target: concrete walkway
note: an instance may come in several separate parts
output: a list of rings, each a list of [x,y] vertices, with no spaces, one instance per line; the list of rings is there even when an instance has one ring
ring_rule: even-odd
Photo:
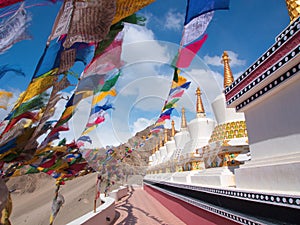
[[[116,203],[116,211],[117,217],[114,223],[116,225],[154,225],[158,224],[163,225],[184,225],[185,223],[180,220],[159,202],[155,198],[150,195],[139,186],[135,186],[130,188],[129,195],[117,202]]]

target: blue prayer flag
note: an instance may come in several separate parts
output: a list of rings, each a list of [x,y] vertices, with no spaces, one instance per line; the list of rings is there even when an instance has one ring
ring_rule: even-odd
[[[229,0],[188,0],[187,3],[187,7],[185,21],[185,25],[189,23],[192,19],[196,17],[211,11],[223,9],[229,9]]]

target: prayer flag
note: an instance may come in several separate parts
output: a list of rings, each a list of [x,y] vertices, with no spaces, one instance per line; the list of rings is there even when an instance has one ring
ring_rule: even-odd
[[[65,201],[63,195],[62,196],[59,192],[56,197],[53,200],[51,209],[50,224],[53,224],[53,222],[61,207],[64,203]]]
[[[24,4],[22,4],[19,8],[12,16],[0,23],[0,54],[11,48],[16,42],[27,39],[30,37],[25,33],[28,25],[29,20],[30,22],[30,17],[28,17],[27,13],[24,8]]]
[[[85,135],[97,128],[97,125],[94,125],[91,127],[86,128],[82,134],[83,135]]]
[[[180,86],[186,82],[188,80],[186,78],[182,76],[178,76],[176,83],[173,79],[172,86],[171,88],[174,88]]]
[[[189,67],[194,57],[200,49],[206,40],[207,38],[207,34],[205,34],[202,39],[201,39],[190,44],[184,48],[180,49],[178,60],[176,64],[176,67],[181,68],[185,68]]]
[[[176,98],[172,99],[169,103],[168,101],[167,104],[166,103],[163,109],[164,110],[168,109],[173,108],[175,107],[175,103],[180,100],[178,99],[180,98]]]
[[[83,77],[92,76],[90,75],[97,74],[105,74],[112,70],[116,68],[120,68],[122,66],[121,57],[122,47],[124,32],[119,32],[112,43],[99,55],[95,56],[91,62],[85,69],[83,75]]]
[[[105,92],[110,91],[110,90],[116,83],[121,74],[120,75],[120,71],[119,73],[110,79],[106,80],[103,86],[100,90],[100,92]]]
[[[100,94],[96,96],[94,96],[92,103],[92,105],[94,105],[101,101],[102,100],[109,95],[114,96],[118,95],[117,94],[115,89],[111,89],[113,90],[110,90],[106,92],[100,92]]]
[[[159,126],[152,128],[150,132],[153,133],[157,133],[164,129],[164,126],[163,125],[159,125]]]
[[[199,38],[202,34],[203,35],[212,18],[213,18],[214,12],[215,11],[211,11],[211,12],[206,13],[192,19],[189,23],[184,26],[182,39],[181,42],[182,45],[187,45],[192,42]]]
[[[42,93],[48,89],[52,86],[55,79],[53,78],[55,78],[53,74],[57,74],[55,70],[52,70],[42,76],[32,80],[25,92],[20,97],[14,107],[15,108],[19,107],[21,104]]]
[[[90,137],[88,136],[82,136],[77,140],[79,141],[90,142],[88,143],[92,144],[92,141]]]
[[[3,8],[16,3],[23,1],[24,0],[0,0],[0,8]]]
[[[41,94],[33,98],[28,101],[23,103],[18,107],[11,112],[10,113],[7,117],[7,119],[11,119],[15,118],[20,115],[24,113],[29,111],[38,110],[42,108],[45,104],[45,103],[48,98],[48,94],[44,93]]]
[[[195,0],[188,0],[187,5],[185,21],[185,25],[189,23],[190,21],[196,17],[211,11],[223,9],[229,9],[229,0],[207,0],[203,1]]]
[[[116,12],[112,22],[112,24],[114,24],[118,22],[122,19],[131,15],[138,11],[144,7],[150,4],[156,0],[117,0],[116,3]]]
[[[91,127],[95,125],[97,125],[105,121],[105,117],[102,115],[97,116],[96,118],[90,117],[90,118],[87,124],[86,123],[86,127]]]
[[[171,108],[169,109],[168,109],[162,113],[161,114],[160,118],[162,116],[172,115],[171,114],[174,109],[175,108]]]
[[[90,114],[91,115],[95,113],[102,112],[100,111],[105,111],[114,107],[111,105],[113,104],[106,102],[104,105],[100,106],[97,105],[92,108]]]
[[[178,98],[182,97],[183,93],[184,95],[184,90],[181,90],[177,92],[170,96],[170,98]]]
[[[163,121],[169,119],[170,119],[170,114],[168,115],[161,115],[159,118],[160,122],[162,119]]]
[[[74,44],[69,48],[66,49],[62,46],[65,41],[66,37],[65,35],[55,40],[51,41],[49,45],[46,46],[42,55],[35,70],[33,78],[39,77],[51,70],[56,70],[56,74],[60,74],[69,70],[73,66],[76,61],[81,62],[85,65],[89,63],[93,55],[96,47],[92,44],[79,42]]]
[[[109,31],[110,26],[114,17],[116,8],[116,0],[106,1],[108,0],[88,1],[83,2],[81,1],[74,1],[70,0],[64,2],[63,6],[62,6],[54,24],[50,38],[52,40],[56,37],[67,34],[66,40],[63,44],[65,48],[69,48],[76,42],[84,42],[89,43],[94,42],[98,42],[105,38],[105,37]]]

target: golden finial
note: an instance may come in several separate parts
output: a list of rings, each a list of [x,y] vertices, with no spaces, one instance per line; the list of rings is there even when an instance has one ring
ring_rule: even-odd
[[[185,111],[184,107],[182,107],[182,111],[181,124],[181,128],[186,128],[187,126],[187,124],[185,115]]]
[[[300,15],[300,0],[286,0],[286,3],[288,11],[290,18],[290,23],[291,23],[297,19]]]
[[[199,86],[196,91],[197,98],[197,102],[196,107],[197,116],[200,116],[201,114],[205,114],[205,112],[202,101],[201,96],[201,92]]]
[[[173,119],[171,123],[172,127],[172,131],[171,134],[172,140],[174,138],[175,134],[175,123]]]
[[[224,51],[222,57],[222,61],[221,61],[224,65],[224,88],[226,88],[226,87],[231,85],[234,80],[231,69],[229,64],[230,60],[230,59],[226,51]]]
[[[168,133],[166,127],[164,130],[164,145],[168,140]]]

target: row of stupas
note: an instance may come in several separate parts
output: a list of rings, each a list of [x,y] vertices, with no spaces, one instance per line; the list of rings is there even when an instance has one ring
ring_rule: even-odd
[[[172,121],[172,125],[171,140],[168,140],[167,130],[164,131],[164,141],[160,137],[160,141],[153,150],[152,154],[149,158],[149,167],[147,177],[153,179],[161,179],[184,183],[189,183],[210,185],[231,186],[235,186],[234,170],[242,163],[250,159],[247,132],[244,114],[235,112],[235,109],[226,108],[225,96],[223,92],[212,102],[212,106],[216,121],[206,116],[201,97],[201,91],[199,86],[196,91],[197,100],[196,105],[196,118],[187,123],[185,115],[185,109],[182,107],[181,127],[180,132],[175,134],[174,121]],[[224,66],[224,86],[225,88],[233,82],[233,78],[229,63],[229,58],[226,51],[222,57]]]
[[[174,136],[175,145],[173,157],[168,161],[157,161],[153,156],[148,173],[143,180],[145,190],[154,190],[158,200],[162,198],[166,205],[175,205],[177,209],[172,211],[175,215],[180,217],[185,209],[191,209],[187,217],[181,217],[187,224],[299,224],[300,206],[300,121],[299,117],[300,112],[300,5],[300,0],[286,0],[291,21],[289,25],[278,34],[273,44],[233,82],[227,56],[223,55],[224,69],[224,93],[217,97],[212,103],[212,107],[215,114],[216,125],[208,136],[211,127],[204,123],[197,125],[208,128],[204,134],[193,128],[193,122],[200,118],[193,119],[189,124],[184,121],[180,132]],[[195,150],[193,143],[200,143],[210,135],[208,142]],[[246,117],[247,129],[245,123]]]

